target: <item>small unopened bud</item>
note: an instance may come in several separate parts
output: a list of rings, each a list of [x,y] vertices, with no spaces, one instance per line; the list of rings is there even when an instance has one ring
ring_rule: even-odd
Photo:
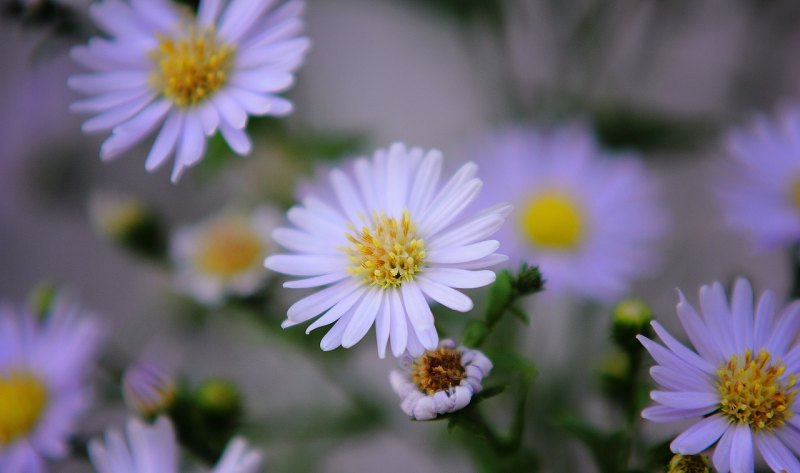
[[[619,397],[624,394],[628,387],[627,382],[631,366],[630,356],[626,352],[619,350],[615,351],[603,358],[600,364],[599,370],[599,374],[601,386],[604,392],[611,396]]]
[[[667,473],[711,473],[711,468],[707,457],[700,455],[686,455],[676,454],[673,457],[668,466]]]
[[[160,363],[148,360],[139,362],[126,370],[123,379],[123,393],[125,401],[130,409],[145,417],[152,417],[169,409],[174,401],[177,390],[177,384],[171,371]]]
[[[635,299],[622,300],[613,310],[612,333],[615,342],[620,346],[624,348],[639,348],[639,343],[635,340],[636,335],[649,333],[649,325],[652,320],[652,312],[649,306],[641,300]]]
[[[155,211],[140,200],[133,197],[127,197],[109,193],[96,193],[91,197],[89,205],[90,217],[95,228],[103,235],[124,249],[140,256],[156,260],[163,260],[166,255],[167,241],[166,232],[162,221]]]
[[[537,266],[530,266],[526,263],[523,263],[520,268],[513,281],[513,285],[517,292],[522,295],[527,295],[542,291],[544,287],[545,282],[539,269]]]
[[[242,403],[241,396],[235,385],[226,380],[212,379],[204,382],[197,390],[196,402],[202,411],[213,418],[231,420],[235,420],[240,414],[242,410]]]

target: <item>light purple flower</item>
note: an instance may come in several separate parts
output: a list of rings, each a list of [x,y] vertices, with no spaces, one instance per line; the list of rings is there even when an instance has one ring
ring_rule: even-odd
[[[107,0],[93,4],[89,14],[109,38],[93,38],[87,45],[74,48],[71,56],[94,72],[71,77],[68,84],[77,91],[93,97],[72,104],[72,110],[96,114],[82,125],[85,133],[111,132],[111,136],[103,143],[100,154],[103,160],[114,159],[160,129],[144,164],[149,172],[161,167],[175,153],[172,181],[177,181],[186,169],[197,164],[205,154],[207,137],[220,132],[232,149],[240,155],[249,154],[253,146],[245,130],[249,116],[284,116],[292,112],[292,103],[278,95],[294,83],[294,72],[302,63],[311,42],[299,34],[303,27],[302,12],[305,4],[300,0],[290,0],[280,3],[267,0],[200,0],[196,17],[188,9],[166,0]]]
[[[658,363],[649,371],[660,388],[651,392],[651,397],[657,404],[642,411],[642,417],[655,422],[672,422],[696,419],[696,423],[675,438],[671,444],[672,452],[687,455],[697,454],[716,444],[712,461],[719,472],[750,473],[754,471],[754,449],[758,450],[769,466],[775,471],[800,472],[800,421],[797,400],[797,376],[800,371],[800,346],[796,342],[800,327],[800,301],[795,302],[776,315],[772,293],[766,292],[761,296],[755,309],[752,288],[746,280],[741,278],[736,281],[730,305],[720,284],[700,287],[701,316],[686,300],[680,292],[677,314],[694,348],[689,349],[674,338],[657,322],[651,323],[663,345],[642,336],[637,337]]]
[[[63,458],[69,454],[68,437],[76,430],[78,418],[91,406],[92,394],[86,377],[93,368],[100,341],[100,331],[96,320],[85,316],[76,308],[59,299],[44,320],[40,320],[29,312],[0,308],[0,471],[7,473],[29,473],[46,471],[45,461]]]
[[[657,187],[641,162],[632,156],[607,153],[600,148],[591,131],[583,125],[574,124],[553,130],[541,130],[533,128],[509,128],[489,136],[473,152],[483,172],[484,184],[483,203],[499,200],[511,203],[515,207],[507,223],[497,235],[505,252],[509,253],[509,267],[516,268],[522,260],[538,265],[547,279],[547,293],[576,294],[593,299],[609,301],[624,295],[633,279],[651,273],[660,259],[656,243],[664,235],[666,216],[657,199]]]
[[[754,239],[756,246],[766,248],[797,243],[800,239],[800,107],[786,107],[774,119],[764,115],[757,115],[744,127],[731,131],[727,137],[727,149],[729,157],[720,173],[723,177],[717,185],[726,219],[730,226],[748,234]]]

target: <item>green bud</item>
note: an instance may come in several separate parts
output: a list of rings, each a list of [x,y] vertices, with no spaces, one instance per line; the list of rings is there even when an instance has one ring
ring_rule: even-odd
[[[160,261],[166,259],[167,245],[167,234],[162,220],[153,209],[137,198],[107,193],[96,193],[91,197],[89,205],[90,217],[96,230],[122,248],[140,256],[150,259]]]
[[[199,408],[206,414],[217,419],[223,419],[234,420],[241,414],[242,408],[242,401],[240,393],[234,384],[226,380],[212,379],[206,381],[198,388],[196,396],[196,401]]]
[[[513,282],[514,289],[521,295],[529,295],[543,290],[545,282],[538,267],[536,266],[530,266],[526,263],[522,263],[519,271],[516,275]]]
[[[638,348],[639,344],[635,337],[639,334],[645,334],[649,333],[649,325],[652,320],[652,312],[649,306],[643,301],[636,299],[628,299],[622,301],[613,309],[612,316],[612,336],[614,340],[619,346],[627,349]]]
[[[626,391],[628,387],[627,381],[631,367],[631,363],[630,356],[625,352],[620,350],[616,350],[602,359],[599,369],[600,382],[604,392],[612,396],[618,396]]]
[[[31,310],[39,319],[43,320],[48,317],[59,294],[59,289],[57,285],[51,282],[43,282],[35,287],[28,296],[29,306]]]
[[[668,466],[667,473],[711,473],[712,469],[706,456],[700,455],[686,455],[676,454],[673,457]]]

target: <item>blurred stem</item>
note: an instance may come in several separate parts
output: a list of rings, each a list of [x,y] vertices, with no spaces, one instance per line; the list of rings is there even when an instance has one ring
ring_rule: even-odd
[[[791,246],[789,256],[791,264],[791,287],[789,296],[791,300],[798,299],[800,298],[800,243],[797,243]]]

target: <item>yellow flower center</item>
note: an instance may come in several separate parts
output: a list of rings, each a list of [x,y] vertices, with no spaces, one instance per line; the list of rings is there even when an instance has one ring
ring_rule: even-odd
[[[38,378],[27,372],[12,372],[8,375],[0,376],[0,449],[8,445],[30,433],[36,425],[44,411],[47,404],[48,396],[46,388]]]
[[[265,252],[264,246],[261,239],[244,219],[232,218],[226,218],[213,223],[200,237],[197,252],[195,257],[197,269],[206,274],[224,278],[234,277],[249,269],[259,265]]]
[[[400,219],[388,217],[384,214],[374,214],[370,222],[358,231],[351,224],[351,232],[345,235],[352,245],[344,249],[352,264],[348,269],[351,275],[362,277],[369,285],[377,285],[384,289],[391,287],[398,287],[405,281],[412,280],[415,274],[420,271],[424,263],[425,253],[424,241],[417,236],[416,227],[411,220],[408,211],[404,211]]]
[[[462,380],[466,378],[466,373],[461,361],[461,352],[451,348],[441,347],[434,351],[427,351],[413,363],[411,375],[412,379],[419,389],[429,395],[439,391],[446,391],[460,384]]]
[[[536,195],[530,199],[522,209],[521,216],[519,223],[523,233],[535,246],[546,249],[564,251],[574,250],[582,242],[585,231],[585,217],[582,209],[571,197],[560,192],[548,191]]]
[[[728,415],[732,423],[745,424],[755,431],[766,430],[782,426],[792,415],[791,408],[796,396],[796,377],[793,373],[786,379],[780,380],[786,368],[782,362],[770,363],[770,354],[762,349],[755,358],[748,349],[743,357],[734,356],[718,370],[718,379],[717,386],[721,397],[720,406],[721,412]]]
[[[187,107],[204,101],[226,84],[236,47],[221,42],[212,29],[201,32],[190,30],[189,34],[181,38],[164,37],[150,55],[156,67],[152,80],[155,87],[165,96],[181,107]]]

